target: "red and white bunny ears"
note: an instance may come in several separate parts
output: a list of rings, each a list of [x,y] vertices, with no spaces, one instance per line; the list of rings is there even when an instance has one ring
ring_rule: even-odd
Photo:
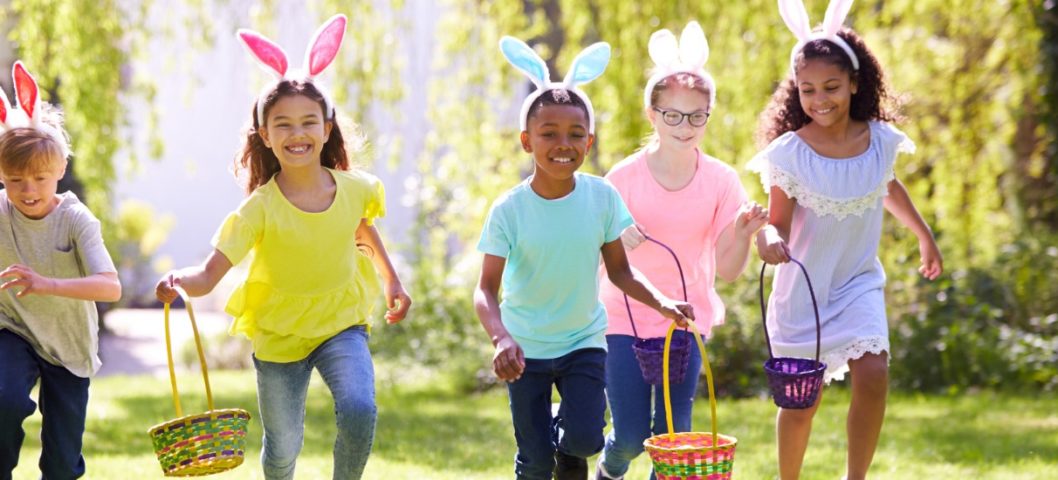
[[[849,58],[854,70],[859,70],[859,61],[854,51],[838,34],[851,8],[853,0],[830,0],[824,19],[821,31],[812,32],[808,15],[803,0],[778,0],[780,14],[788,28],[799,40],[791,52],[791,70],[794,70],[796,57],[806,44],[812,41],[821,39],[826,40],[840,47]]]
[[[248,29],[238,29],[237,36],[263,69],[276,76],[276,84],[282,80],[297,79],[315,83],[314,79],[331,64],[336,57],[344,38],[348,18],[342,14],[337,14],[326,21],[315,33],[307,48],[302,69],[293,72],[289,71],[288,57],[282,48],[259,33]],[[257,107],[258,122],[264,123],[263,110],[264,106],[263,101],[276,85],[272,84],[267,87],[258,98]],[[333,105],[328,94],[320,85],[316,84],[317,88],[323,93],[327,107],[326,118],[333,118],[334,112]]]
[[[12,74],[15,91],[15,104],[11,103],[4,92],[0,88],[0,131],[5,131],[16,128],[32,128],[40,131],[48,135],[59,145],[64,159],[70,155],[70,149],[66,136],[62,131],[60,126],[43,121],[42,118],[45,114],[41,107],[42,103],[39,96],[39,89],[35,80],[20,61],[16,61],[12,68]]]
[[[665,78],[678,73],[690,73],[703,79],[709,88],[710,94],[710,109],[715,102],[716,92],[715,81],[704,68],[709,56],[709,46],[703,31],[697,21],[690,21],[682,32],[678,43],[674,34],[667,29],[656,31],[650,38],[648,47],[651,58],[655,64],[654,72],[647,83],[644,92],[644,107],[651,108],[651,97],[656,85]]]

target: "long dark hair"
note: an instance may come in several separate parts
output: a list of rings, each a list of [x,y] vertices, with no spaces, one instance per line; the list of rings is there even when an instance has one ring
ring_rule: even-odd
[[[333,124],[330,134],[321,151],[320,160],[322,166],[339,170],[350,170],[350,160],[347,147],[351,147],[355,153],[360,150],[363,141],[355,127],[350,140],[355,140],[348,144],[341,130],[334,111],[327,112],[326,102],[322,93],[313,83],[297,80],[282,80],[264,99],[263,115],[266,119],[269,111],[279,99],[290,96],[301,95],[318,103],[327,120]],[[266,183],[281,170],[279,162],[273,151],[266,146],[259,132],[264,126],[263,120],[257,117],[257,105],[255,101],[251,113],[251,126],[247,128],[246,135],[240,152],[235,160],[234,171],[236,178],[243,182],[247,195]]]
[[[901,119],[898,113],[899,99],[890,92],[885,80],[883,71],[877,59],[859,35],[850,29],[844,28],[837,33],[852,49],[856,55],[860,66],[859,70],[854,70],[850,59],[843,49],[828,40],[819,39],[808,42],[796,56],[794,63],[799,70],[809,60],[820,59],[837,66],[850,75],[857,85],[857,92],[851,96],[849,115],[854,120],[863,121],[874,120],[894,122]],[[792,71],[775,91],[769,104],[760,117],[757,137],[762,146],[789,131],[795,131],[812,121],[802,108],[794,75]]]

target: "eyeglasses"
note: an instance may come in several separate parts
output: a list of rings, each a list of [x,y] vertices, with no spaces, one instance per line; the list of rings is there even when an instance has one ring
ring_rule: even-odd
[[[691,126],[696,127],[700,127],[706,124],[710,115],[710,112],[698,111],[690,113],[685,113],[675,110],[667,110],[654,106],[653,110],[661,114],[665,124],[675,127],[681,124],[686,117]]]

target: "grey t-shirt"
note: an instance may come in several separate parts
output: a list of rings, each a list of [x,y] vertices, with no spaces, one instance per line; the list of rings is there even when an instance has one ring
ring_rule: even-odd
[[[13,206],[4,189],[0,194],[0,271],[15,263],[26,265],[39,274],[51,278],[81,278],[100,273],[117,272],[102,239],[100,223],[72,192],[59,193],[60,204],[44,218],[35,220],[27,218]],[[98,317],[95,302],[55,296],[31,294],[20,298],[15,297],[18,287],[0,292],[0,329],[6,329],[24,338],[45,361],[64,367],[77,376],[87,378],[97,372],[101,364],[98,354]]]

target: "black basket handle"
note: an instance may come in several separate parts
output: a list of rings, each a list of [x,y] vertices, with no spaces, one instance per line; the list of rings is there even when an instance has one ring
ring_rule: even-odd
[[[806,267],[799,261],[790,256],[790,261],[796,263],[800,268],[806,280],[811,298],[815,315],[816,327],[816,348],[815,361],[819,363],[821,336],[821,332],[820,317],[816,297]],[[762,321],[764,328],[764,333],[769,353],[769,358],[774,358],[766,323],[767,317],[767,308],[764,295],[764,276],[767,264],[763,262],[759,280],[759,285],[760,303],[762,315]]]
[[[684,303],[688,301],[688,296],[686,283],[681,264],[675,252],[669,247],[663,243],[647,235],[644,235],[645,239],[654,243],[660,246],[666,250],[672,255],[679,273],[682,287]],[[627,294],[623,294],[627,312],[633,330],[634,338],[639,339],[629,302]],[[683,331],[687,332],[687,327],[684,327]]]

